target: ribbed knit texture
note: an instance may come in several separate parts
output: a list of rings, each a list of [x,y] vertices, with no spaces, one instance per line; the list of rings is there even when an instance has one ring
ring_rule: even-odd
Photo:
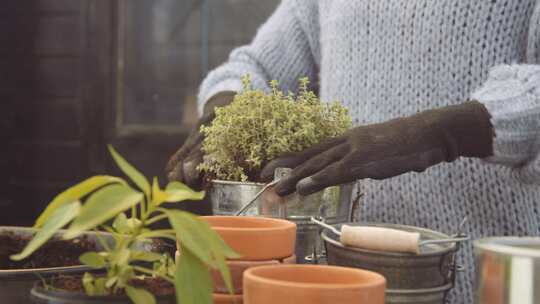
[[[496,134],[494,145],[495,155],[486,162],[478,159],[462,159],[433,167],[422,173],[412,173],[382,181],[365,180],[360,182],[366,194],[359,216],[361,220],[414,225],[449,233],[455,232],[460,221],[467,215],[469,220],[466,230],[473,238],[497,235],[540,235],[540,68],[536,65],[540,57],[540,4],[532,0],[285,0],[261,28],[251,44],[234,50],[228,61],[210,73],[201,86],[199,100],[201,106],[208,97],[221,90],[241,90],[240,78],[249,72],[255,87],[264,88],[271,79],[279,80],[282,90],[296,91],[298,77],[309,76],[324,101],[338,100],[348,107],[356,125],[376,123],[430,109],[463,102],[471,97],[485,104],[491,115]],[[461,250],[459,261],[467,270],[457,276],[457,284],[451,295],[451,303],[473,303],[474,261],[471,243]]]

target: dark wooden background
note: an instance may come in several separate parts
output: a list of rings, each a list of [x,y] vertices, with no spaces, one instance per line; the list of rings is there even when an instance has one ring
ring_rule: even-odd
[[[110,142],[131,162],[149,176],[159,176],[162,183],[165,179],[163,168],[169,156],[181,145],[193,121],[184,124],[174,132],[149,129],[136,132],[120,132],[115,122],[118,113],[115,104],[117,79],[118,1],[84,0],[4,0],[0,6],[0,137],[0,225],[30,225],[44,207],[58,192],[90,175],[99,174],[120,174],[111,162],[105,145]],[[223,44],[211,44],[209,69],[222,62],[233,47],[249,41],[259,25],[273,9],[278,1],[234,0],[231,5],[246,7],[242,2],[250,2],[251,11],[230,6],[231,19],[225,15],[214,17],[217,32],[212,34]],[[200,213],[209,213],[208,203],[195,202],[185,205],[186,209]],[[192,83],[193,78],[202,79],[204,72],[185,73]],[[246,26],[246,19],[237,14],[260,15],[250,20],[252,26]],[[193,56],[199,56],[197,49],[191,51]],[[225,11],[218,7],[214,14]],[[135,70],[130,73],[145,72]]]

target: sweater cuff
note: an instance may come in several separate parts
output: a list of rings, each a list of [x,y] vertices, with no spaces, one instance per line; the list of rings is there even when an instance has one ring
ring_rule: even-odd
[[[491,116],[491,120],[495,133],[495,138],[493,144],[494,155],[486,160],[488,161],[508,165],[523,171],[529,177],[537,176],[540,183],[540,166],[534,164],[539,157],[540,141],[540,65],[501,65],[492,69],[487,80],[482,87],[471,95],[471,99],[476,100],[484,104]],[[535,168],[539,171],[534,173],[530,170]]]
[[[220,92],[225,91],[229,91],[240,92],[243,88],[241,79],[232,78],[231,79],[227,79],[220,82],[214,85],[211,89],[204,92],[201,91],[198,98],[198,105],[197,110],[200,118],[203,114],[204,105],[205,105],[209,98]]]

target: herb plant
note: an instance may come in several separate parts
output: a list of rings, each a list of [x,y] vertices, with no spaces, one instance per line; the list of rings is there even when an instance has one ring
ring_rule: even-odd
[[[137,190],[122,178],[102,175],[91,177],[57,195],[35,222],[35,227],[40,228],[20,254],[11,256],[15,260],[20,260],[29,256],[55,234],[60,229],[69,224],[66,231],[61,235],[65,239],[73,239],[90,230],[110,232],[115,242],[107,242],[97,232],[98,240],[103,248],[101,252],[87,252],[80,256],[80,262],[93,268],[104,268],[107,272],[102,276],[95,276],[86,272],[81,280],[87,295],[105,295],[118,294],[123,291],[136,304],[155,304],[155,297],[145,289],[135,287],[131,284],[134,280],[148,278],[160,278],[169,282],[175,286],[177,302],[184,304],[212,303],[212,282],[207,267],[218,268],[228,287],[232,290],[230,274],[226,264],[226,258],[238,257],[210,227],[206,222],[187,212],[162,208],[164,204],[180,202],[187,200],[201,200],[204,196],[204,192],[195,192],[180,182],[171,182],[164,189],[160,188],[157,178],[154,178],[152,184],[138,171],[109,146],[110,153],[121,170],[130,178]],[[157,238],[179,241],[181,254],[177,265],[169,255],[140,250],[138,245]],[[163,220],[168,220],[173,229],[151,229],[150,225]],[[130,215],[125,214],[130,209]]]
[[[327,103],[321,102],[317,96],[308,88],[309,82],[306,77],[299,80],[299,93],[296,97],[293,93],[284,94],[279,90],[277,81],[270,81],[271,92],[267,95],[264,91],[251,88],[249,76],[243,78],[243,91],[236,95],[232,103],[225,107],[215,108],[216,115],[211,125],[202,127],[201,131],[205,137],[202,148],[205,155],[203,163],[199,165],[198,169],[204,172],[207,177],[214,179],[241,181],[257,181],[258,176],[265,164],[284,153],[300,151],[331,137],[342,135],[351,125],[351,119],[346,108],[337,102]]]

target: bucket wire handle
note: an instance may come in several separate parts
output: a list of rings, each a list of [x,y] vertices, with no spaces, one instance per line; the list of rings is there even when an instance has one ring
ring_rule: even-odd
[[[316,224],[331,231],[336,234],[336,235],[341,236],[341,231],[340,231],[336,228],[335,227],[324,222],[316,219],[315,217],[311,217],[311,221]]]
[[[236,212],[235,216],[239,216],[241,215],[252,206],[261,195],[270,187],[276,185],[279,181],[279,179],[277,179],[265,185],[250,201],[250,202],[245,205],[237,212]]]
[[[239,216],[241,215],[252,206],[263,193],[269,188],[275,185],[283,178],[289,174],[292,170],[293,169],[287,168],[283,168],[279,167],[274,170],[274,180],[271,182],[267,184],[257,193],[255,195],[252,199],[237,212],[236,211],[235,216]],[[285,218],[284,210],[285,206],[280,206],[280,217]]]
[[[444,239],[426,240],[418,242],[418,246],[422,246],[432,244],[453,243],[461,242],[470,240],[470,237],[467,236],[463,237],[456,237]],[[340,231],[336,228],[333,226],[323,222],[324,221],[320,221],[313,217],[311,217],[311,221],[331,231],[336,234],[336,235],[341,236],[341,231]]]

